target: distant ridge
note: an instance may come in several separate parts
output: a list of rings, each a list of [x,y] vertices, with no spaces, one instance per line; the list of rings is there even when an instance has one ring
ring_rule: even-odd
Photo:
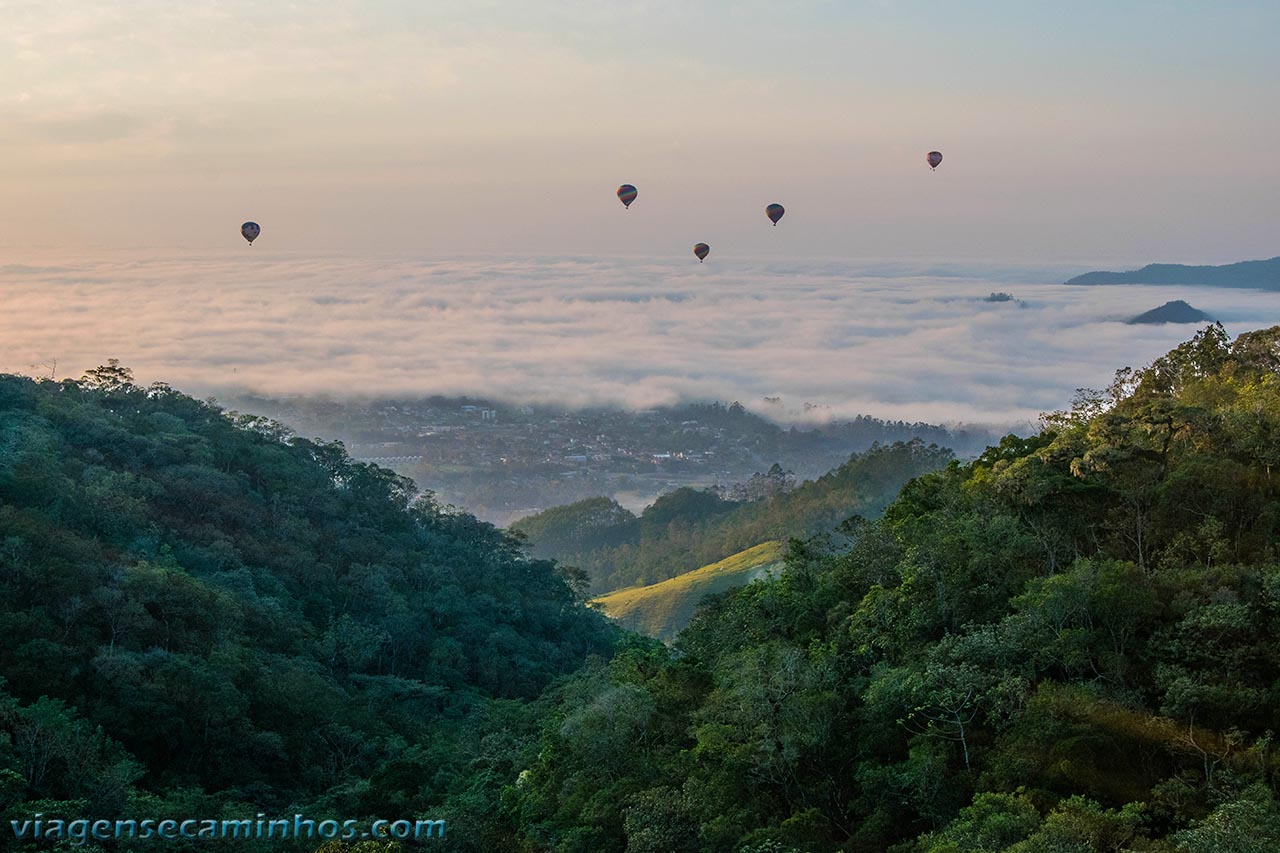
[[[1168,301],[1163,305],[1143,313],[1127,321],[1128,324],[1154,324],[1177,323],[1212,322],[1213,318],[1182,300]]]
[[[1191,266],[1175,264],[1150,264],[1136,271],[1120,272],[1092,272],[1069,279],[1066,284],[1076,285],[1143,284],[1170,285],[1193,285],[1280,290],[1280,256],[1265,260],[1247,261],[1218,266]]]

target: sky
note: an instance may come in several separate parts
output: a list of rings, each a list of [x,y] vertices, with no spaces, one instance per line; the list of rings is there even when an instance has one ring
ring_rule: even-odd
[[[805,420],[805,403],[821,406],[808,417],[841,418],[861,414],[914,421],[1026,426],[1042,413],[1067,407],[1077,387],[1105,388],[1119,367],[1142,367],[1195,333],[1199,325],[1134,326],[1123,321],[1171,299],[1184,299],[1217,319],[1233,334],[1280,322],[1280,292],[1184,287],[1064,285],[1061,269],[1018,265],[968,273],[944,266],[720,258],[625,262],[592,256],[424,259],[406,255],[360,258],[258,251],[233,259],[216,252],[146,257],[135,251],[97,252],[79,259],[60,251],[36,263],[0,264],[0,288],[10,309],[0,313],[0,371],[70,378],[115,356],[144,384],[162,380],[190,393],[233,400],[238,390],[340,397],[442,394],[485,396],[504,401],[642,408],[691,400],[735,400],[778,421]],[[1011,293],[1014,301],[985,302],[993,290]]]
[[[1029,418],[1067,404],[1075,387],[1104,385],[1116,367],[1144,365],[1195,330],[1125,326],[1121,319],[1181,297],[1240,331],[1280,321],[1276,294],[1148,288],[1063,288],[1070,274],[1156,262],[1219,263],[1280,255],[1280,3],[1270,2],[1017,2],[577,0],[319,0],[311,3],[167,0],[0,2],[0,370],[73,376],[114,356],[142,378],[202,392],[477,394],[552,402],[649,406],[688,398],[825,404],[833,414],[990,422]],[[624,181],[640,188],[629,211],[614,196]],[[253,247],[238,236],[245,219],[263,226]],[[1011,290],[1022,303],[982,303],[991,290]],[[763,214],[771,201],[788,210],[776,229]],[[694,242],[712,245],[707,265],[693,261]],[[924,161],[935,148],[946,158],[935,172]]]
[[[425,256],[507,254],[684,259],[694,241],[710,242],[718,257],[818,259],[902,258],[981,263],[1070,263],[1085,269],[1153,261],[1221,262],[1279,254],[1280,138],[1280,5],[1273,2],[771,2],[388,0],[285,2],[146,0],[56,3],[0,0],[0,248],[11,260],[29,250],[190,251],[245,255],[237,226],[254,218],[275,251],[348,256],[417,252]],[[625,213],[612,193],[624,181],[639,187],[638,201]],[[780,227],[769,228],[762,209],[772,201],[788,207]],[[923,161],[932,148],[947,158],[935,173]]]

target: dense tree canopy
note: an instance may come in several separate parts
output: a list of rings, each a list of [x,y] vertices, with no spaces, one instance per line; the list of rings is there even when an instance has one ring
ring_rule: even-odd
[[[784,574],[725,595],[704,608],[673,651],[637,649],[581,675],[544,728],[542,745],[510,800],[510,825],[529,851],[949,851],[1267,851],[1280,844],[1280,764],[1272,740],[1280,725],[1280,567],[1276,552],[1280,494],[1280,327],[1231,340],[1215,325],[1142,371],[1122,371],[1106,392],[1085,395],[1029,439],[1010,437],[969,465],[956,464],[913,480],[880,520],[860,525],[848,547],[793,546]]]
[[[457,851],[731,853],[1142,851],[1260,853],[1280,846],[1280,763],[1273,741],[1280,724],[1280,599],[1280,443],[1280,327],[1231,340],[1215,325],[1144,370],[1120,372],[1110,389],[1084,395],[1031,438],[1009,437],[974,461],[914,477],[878,520],[853,520],[838,538],[792,541],[785,572],[708,601],[673,649],[607,629],[550,563],[526,558],[518,541],[413,494],[410,483],[264,421],[228,415],[161,386],[139,390],[116,365],[74,384],[0,378],[0,673],[0,796],[7,821],[40,812],[102,815],[291,813],[447,819],[450,833],[437,849]],[[380,841],[336,850],[387,850]]]
[[[793,479],[777,465],[724,496],[716,491],[682,488],[661,496],[637,516],[608,498],[594,498],[551,509],[518,521],[511,529],[529,540],[534,554],[580,568],[588,574],[592,593],[655,583],[717,561],[766,541],[811,537],[832,532],[853,516],[877,516],[911,478],[945,465],[953,456],[949,450],[915,440],[875,446],[855,455],[834,470],[794,488]]]
[[[76,382],[52,383],[0,375],[0,800],[9,816],[62,810],[100,818],[172,807],[209,815],[282,810],[302,804],[345,811],[344,818],[377,813],[397,789],[405,809],[443,808],[460,771],[476,759],[480,735],[474,726],[512,700],[529,700],[594,654],[608,654],[618,632],[589,609],[551,563],[526,558],[518,541],[467,515],[443,509],[393,472],[349,460],[341,445],[304,441],[273,421],[227,413],[161,385],[138,388],[126,369],[112,362]],[[393,781],[402,766],[431,767],[412,781]]]

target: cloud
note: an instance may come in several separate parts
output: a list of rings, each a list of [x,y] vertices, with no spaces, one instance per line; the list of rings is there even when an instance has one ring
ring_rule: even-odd
[[[127,139],[145,126],[145,122],[135,116],[113,112],[98,112],[80,116],[68,116],[34,120],[29,125],[30,132],[42,141],[58,144],[89,144]]]
[[[431,393],[485,395],[510,400],[645,407],[693,399],[737,400],[777,416],[762,398],[780,395],[783,409],[798,417],[805,402],[825,404],[831,416],[865,414],[913,420],[1012,423],[1067,404],[1076,388],[1104,386],[1118,367],[1143,365],[1194,333],[1195,326],[1128,326],[1122,320],[1172,299],[1182,298],[1223,321],[1232,334],[1280,322],[1280,294],[1254,291],[1140,287],[1085,288],[1043,283],[1043,274],[1008,268],[944,276],[876,265],[788,264],[721,259],[656,262],[591,258],[364,259],[287,256],[247,247],[226,255],[30,259],[0,267],[0,370],[31,373],[56,358],[60,375],[75,375],[114,356],[133,369],[141,382],[162,380],[194,393],[230,394],[236,388],[272,394],[319,393],[340,396]],[[995,289],[1012,292],[1021,302],[987,303],[982,298]]]

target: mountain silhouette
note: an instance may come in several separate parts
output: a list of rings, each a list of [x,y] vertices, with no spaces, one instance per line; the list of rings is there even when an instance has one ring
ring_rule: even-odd
[[[1149,324],[1213,322],[1213,318],[1182,300],[1173,300],[1125,321],[1129,324]]]
[[[1143,284],[1176,285],[1194,285],[1222,287],[1256,288],[1270,290],[1280,290],[1280,256],[1265,260],[1248,261],[1218,266],[1191,266],[1175,264],[1150,264],[1138,270],[1125,272],[1090,272],[1070,279],[1065,283],[1076,285]]]

